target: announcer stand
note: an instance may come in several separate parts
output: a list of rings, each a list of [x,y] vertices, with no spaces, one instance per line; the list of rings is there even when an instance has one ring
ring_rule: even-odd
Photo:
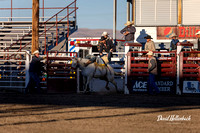
[[[76,43],[75,46],[75,52],[79,53],[78,54],[77,56],[81,58],[85,58],[87,55],[92,53],[92,44],[91,44],[87,42],[85,43]],[[77,70],[77,93],[79,93],[83,91],[83,75],[82,77],[79,67]]]
[[[125,81],[124,90],[124,94],[130,94],[129,91],[128,86],[127,88],[128,81],[128,77],[127,74],[128,76],[128,71],[129,67],[128,64],[129,58],[128,57],[130,56],[127,56],[128,52],[133,51],[142,51],[142,44],[138,43],[127,43],[123,44],[125,45],[125,56],[126,54],[125,59]]]
[[[192,95],[196,94],[200,94],[199,83],[199,75],[200,71],[199,70],[200,57],[197,56],[200,54],[200,51],[194,51],[193,49],[194,45],[191,43],[187,42],[185,43],[178,43],[177,50],[177,55],[179,52],[179,55],[177,59],[178,60],[177,69],[177,84],[180,86],[177,86],[179,93],[180,94],[189,95],[187,94],[192,94]],[[187,46],[187,50],[183,50],[185,46],[186,48]]]

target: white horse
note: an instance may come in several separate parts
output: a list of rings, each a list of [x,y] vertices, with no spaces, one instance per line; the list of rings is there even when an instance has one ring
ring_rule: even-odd
[[[78,66],[81,70],[83,77],[84,88],[84,92],[88,91],[87,90],[87,88],[89,84],[93,77],[94,78],[99,78],[103,80],[107,81],[107,82],[105,87],[108,91],[109,89],[108,85],[110,81],[115,87],[117,92],[118,92],[118,90],[116,82],[114,80],[114,75],[115,73],[113,69],[110,65],[107,64],[107,66],[101,66],[97,64],[93,63],[89,64],[86,68],[85,65],[85,63],[89,60],[87,59],[80,58],[76,58],[74,59],[73,59],[72,63],[72,67],[74,68],[78,68]]]

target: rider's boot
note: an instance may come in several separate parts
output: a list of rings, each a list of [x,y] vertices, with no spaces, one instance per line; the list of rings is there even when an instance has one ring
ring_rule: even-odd
[[[85,63],[85,67],[86,67],[91,63],[93,62],[89,60],[89,61]]]

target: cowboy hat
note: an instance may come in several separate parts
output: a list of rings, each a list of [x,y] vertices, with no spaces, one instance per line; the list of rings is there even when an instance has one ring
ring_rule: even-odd
[[[126,26],[134,24],[132,23],[134,22],[127,21],[127,23],[123,24]]]
[[[32,53],[33,55],[39,53],[39,51],[37,50]]]
[[[150,51],[145,55],[153,55],[153,53],[154,52]]]
[[[146,39],[154,39],[149,35],[145,36],[147,37],[143,37]]]
[[[102,34],[102,36],[104,36],[109,35],[105,30]]]
[[[194,35],[199,35],[200,33],[200,31],[199,31]]]
[[[171,36],[170,34],[170,38],[175,37],[176,37],[178,36],[174,33],[173,32]]]

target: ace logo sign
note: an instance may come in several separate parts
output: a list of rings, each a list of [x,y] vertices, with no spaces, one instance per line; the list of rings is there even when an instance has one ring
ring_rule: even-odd
[[[147,92],[148,86],[148,82],[146,81],[142,81],[134,80],[132,83],[132,88],[131,92]],[[175,87],[175,82],[173,81],[156,81],[156,84],[161,92],[171,92],[173,87],[174,89]]]
[[[133,86],[133,91],[147,91],[147,82],[143,81],[135,81],[135,82]]]

